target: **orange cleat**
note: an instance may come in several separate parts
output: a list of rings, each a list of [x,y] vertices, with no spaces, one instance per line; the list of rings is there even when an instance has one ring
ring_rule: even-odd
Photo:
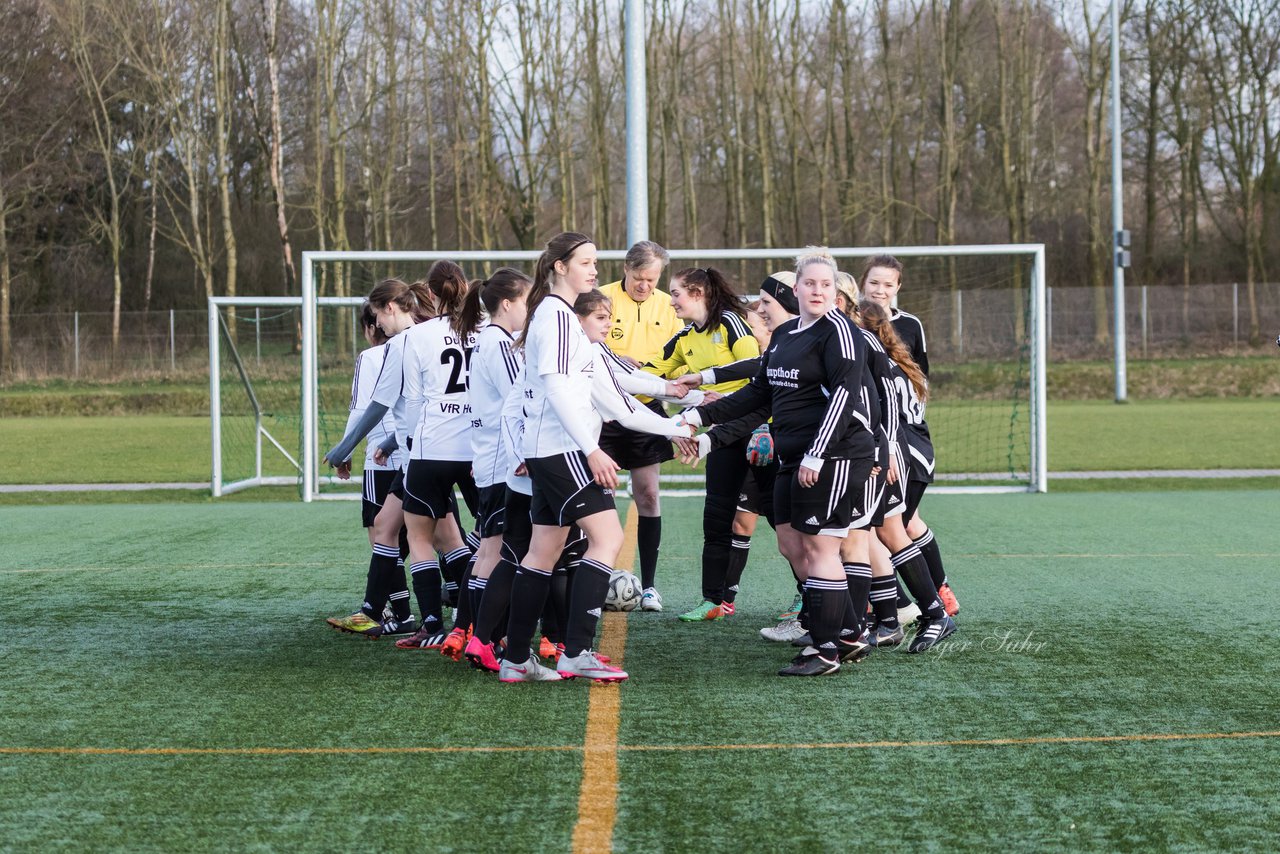
[[[960,608],[958,601],[948,584],[945,583],[938,588],[939,597],[941,600],[945,611],[948,616],[955,616],[958,612]]]
[[[455,627],[448,635],[440,646],[440,654],[455,661],[461,661],[468,642],[471,638],[471,632],[460,627]]]

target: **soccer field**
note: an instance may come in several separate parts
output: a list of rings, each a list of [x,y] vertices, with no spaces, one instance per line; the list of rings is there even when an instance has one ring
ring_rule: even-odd
[[[7,626],[0,704],[0,848],[7,850],[381,850],[518,851],[847,850],[859,846],[976,850],[1011,847],[1066,850],[1275,848],[1280,814],[1274,795],[1274,766],[1280,739],[1280,646],[1274,576],[1280,552],[1280,491],[930,497],[925,504],[961,602],[960,631],[932,654],[882,651],[828,679],[784,680],[772,674],[791,652],[758,637],[794,589],[764,525],[755,540],[737,615],[722,623],[683,625],[674,615],[697,600],[700,502],[667,499],[660,580],[668,610],[607,618],[601,646],[623,658],[633,678],[622,686],[505,685],[462,664],[331,631],[322,620],[357,605],[368,554],[355,507],[344,503],[0,507],[0,587]]]

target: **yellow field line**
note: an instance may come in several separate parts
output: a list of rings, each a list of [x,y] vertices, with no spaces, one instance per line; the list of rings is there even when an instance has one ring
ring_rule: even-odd
[[[844,750],[898,748],[1031,746],[1039,745],[1100,744],[1215,740],[1280,739],[1280,730],[1224,733],[1160,733],[1111,735],[944,740],[793,743],[670,744],[666,745],[614,745],[612,750],[618,752],[704,752],[734,750],[758,751],[799,750]],[[61,746],[45,747],[0,747],[0,755],[125,756],[256,756],[456,754],[497,753],[584,752],[584,764],[604,746],[594,749],[588,745],[570,745],[482,746],[318,747],[281,748],[273,747],[220,748],[117,748]],[[593,693],[618,693],[615,686],[593,686]],[[600,799],[593,797],[588,802],[597,806]],[[587,792],[585,774],[583,792]],[[575,847],[579,835],[575,829]]]
[[[583,751],[583,772],[578,805],[578,819],[573,832],[573,850],[575,854],[610,851],[617,812],[618,764],[618,734],[620,719],[620,689],[617,684],[597,683],[591,686]],[[608,612],[604,614],[600,652],[610,657],[615,665],[622,666],[625,651],[627,627],[626,614]],[[638,514],[634,505],[629,509],[624,529],[624,539],[615,568],[630,571],[634,564],[638,527]]]

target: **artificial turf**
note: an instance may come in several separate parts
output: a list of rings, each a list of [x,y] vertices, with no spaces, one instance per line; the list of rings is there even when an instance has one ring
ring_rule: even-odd
[[[621,688],[618,811],[612,842],[616,850],[847,850],[856,846],[981,850],[1002,847],[1068,850],[1274,848],[1280,819],[1272,787],[1280,724],[1280,606],[1270,594],[1280,549],[1280,491],[929,496],[924,509],[939,538],[961,605],[960,630],[940,651],[920,656],[884,650],[828,679],[785,681],[772,674],[791,652],[757,637],[794,591],[764,524],[756,536],[736,616],[721,623],[683,625],[674,614],[697,603],[700,501],[666,498],[660,580],[668,610],[627,616],[625,664],[633,679]],[[226,504],[1,507],[0,599],[6,624],[0,748],[169,748],[173,754],[0,753],[0,849],[256,850],[321,849],[567,851],[577,816],[589,689],[582,685],[505,685],[446,659],[332,632],[322,619],[356,605],[368,552],[351,504]],[[1131,736],[1241,734],[1272,734],[1233,739],[1131,740]],[[548,751],[421,753],[438,748],[549,747]],[[182,753],[192,749],[352,751],[328,753]],[[1103,736],[1112,742],[1053,742]]]

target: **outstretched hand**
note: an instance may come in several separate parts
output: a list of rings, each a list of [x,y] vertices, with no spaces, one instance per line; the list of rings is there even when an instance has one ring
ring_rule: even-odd
[[[617,473],[620,469],[619,465],[605,452],[598,448],[587,456],[587,462],[595,481],[601,486],[607,489],[616,489],[618,485]]]
[[[680,460],[683,464],[696,467],[700,459],[697,439],[693,438],[676,437],[672,440],[675,445]]]
[[[696,372],[683,375],[672,382],[676,383],[690,389],[699,387],[702,383],[701,374]]]

